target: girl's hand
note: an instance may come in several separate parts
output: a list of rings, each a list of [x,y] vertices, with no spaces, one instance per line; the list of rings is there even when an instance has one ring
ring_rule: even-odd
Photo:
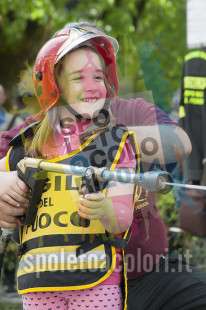
[[[100,193],[90,193],[92,194],[88,194],[83,198],[81,198],[78,205],[77,206],[79,209],[78,214],[83,218],[94,220],[103,220],[107,218],[109,212],[110,213],[113,209],[113,204],[111,198],[107,198],[104,194]]]
[[[134,185],[132,184],[115,183],[111,181],[106,193],[106,197],[101,193],[93,193],[85,195],[85,197],[80,199],[78,206],[79,210],[78,212],[81,217],[92,220],[99,220],[104,227],[106,231],[114,234],[118,234],[123,232],[127,230],[132,223],[133,215],[133,199]],[[85,190],[84,186],[79,192],[80,194],[84,194]]]

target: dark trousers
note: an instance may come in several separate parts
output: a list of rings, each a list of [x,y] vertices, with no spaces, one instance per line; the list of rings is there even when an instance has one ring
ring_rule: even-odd
[[[172,254],[168,258],[162,259],[158,265],[150,272],[134,280],[128,281],[128,310],[206,310],[206,272],[190,266],[180,259],[178,255]]]

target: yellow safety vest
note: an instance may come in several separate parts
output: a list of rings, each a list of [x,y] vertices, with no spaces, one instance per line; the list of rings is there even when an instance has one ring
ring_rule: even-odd
[[[116,255],[115,246],[122,247],[122,240],[126,241],[129,236],[129,230],[127,230],[122,238],[115,238],[106,232],[102,224],[97,220],[92,220],[87,223],[86,227],[74,224],[72,219],[77,209],[77,205],[80,198],[79,192],[82,184],[82,177],[60,174],[49,172],[47,176],[48,180],[45,191],[42,195],[34,225],[26,225],[20,228],[20,261],[17,275],[18,281],[18,293],[23,293],[41,291],[76,290],[88,288],[95,286],[108,278],[114,269],[116,262]],[[139,154],[134,134],[118,127],[115,127],[105,132],[93,134],[77,151],[48,161],[65,164],[87,166],[106,167],[112,170],[114,169],[121,155],[126,139],[128,138],[137,156],[138,169],[139,171]],[[10,158],[14,159],[15,151],[15,145],[8,154],[8,167],[10,163]]]

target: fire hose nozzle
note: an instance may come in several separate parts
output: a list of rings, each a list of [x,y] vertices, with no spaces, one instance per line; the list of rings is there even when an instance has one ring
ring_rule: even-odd
[[[165,194],[171,191],[172,187],[171,185],[165,184],[166,183],[173,183],[173,180],[171,176],[168,172],[160,171],[150,171],[152,172],[147,172],[143,174],[136,175],[134,179],[134,183],[137,185],[142,187],[147,190],[151,192],[160,192],[161,194]]]

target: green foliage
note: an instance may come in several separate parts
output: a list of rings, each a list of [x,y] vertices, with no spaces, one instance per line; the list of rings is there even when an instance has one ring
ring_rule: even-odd
[[[156,194],[157,203],[157,207],[162,217],[165,224],[165,226],[169,227],[176,226],[176,225],[178,218],[178,213],[172,191],[166,195]]]
[[[32,65],[39,48],[52,34],[66,23],[81,19],[94,21],[109,34],[117,38],[120,44],[120,48],[117,59],[120,84],[120,95],[146,91],[153,91],[155,98],[155,102],[158,106],[160,99],[164,97],[163,105],[170,106],[172,93],[180,86],[181,71],[184,54],[186,50],[185,43],[186,34],[185,29],[185,1],[167,0],[152,0],[148,1],[142,0],[108,0],[102,1],[92,0],[0,0],[0,40],[5,43],[0,46],[1,55],[0,60],[0,80],[9,90],[17,84],[19,72],[23,69],[26,59]],[[146,57],[144,51],[145,45],[149,54],[147,61],[149,71],[143,66]],[[8,96],[12,96],[10,90]],[[155,92],[159,88],[159,93]]]
[[[66,1],[38,0],[1,0],[0,5],[1,14],[2,19],[3,31],[7,44],[15,44],[15,42],[23,36],[27,26],[28,21],[36,21],[39,25],[52,27],[56,26],[61,23],[62,19],[66,20],[66,16],[65,5]]]
[[[188,233],[168,232],[168,239],[170,247],[170,251],[175,252],[179,254],[184,255],[189,252],[191,256],[189,259],[190,264],[195,265],[193,266],[198,266],[206,270],[206,258],[205,239],[196,237]],[[164,195],[156,194],[157,203],[157,207],[164,221],[166,227],[178,227],[177,220],[178,222],[178,210],[176,207],[176,203],[174,199],[173,193],[171,190],[170,194]]]
[[[18,261],[18,245],[12,241],[10,241],[8,246],[7,249],[6,253],[4,257],[4,261],[3,265],[4,269],[11,271],[15,269],[17,269],[16,268]],[[2,275],[5,276],[6,276],[6,274]]]

